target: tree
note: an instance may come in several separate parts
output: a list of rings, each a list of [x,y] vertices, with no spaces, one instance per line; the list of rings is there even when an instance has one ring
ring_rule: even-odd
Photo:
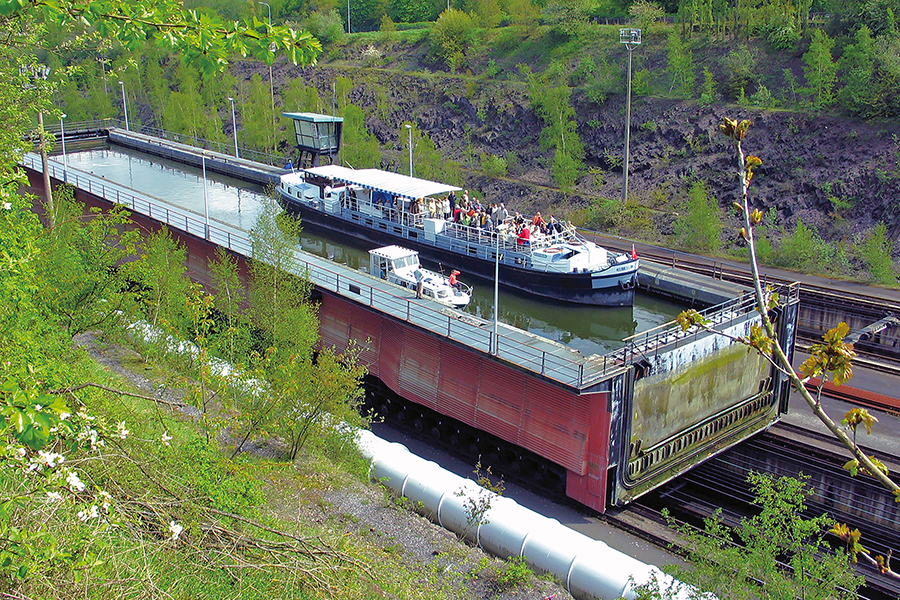
[[[694,71],[692,53],[690,49],[686,48],[685,44],[677,29],[673,29],[668,36],[667,42],[668,68],[672,83],[669,92],[677,88],[676,94],[681,97],[690,98],[693,94],[696,75]]]
[[[475,22],[468,13],[450,8],[442,13],[431,29],[429,39],[432,53],[449,65],[453,63],[458,65],[464,58],[466,51],[471,48],[477,33]]]
[[[173,238],[165,226],[150,234],[143,243],[141,259],[129,264],[129,276],[143,287],[138,296],[145,309],[145,315],[154,329],[158,327],[168,331],[182,331],[184,326],[185,308],[183,301],[190,289],[190,282],[186,275],[186,249]]]
[[[655,31],[655,25],[665,17],[665,10],[658,4],[649,0],[636,0],[628,9],[629,15],[636,20],[644,35],[648,36]]]
[[[846,45],[838,64],[838,71],[844,84],[838,93],[838,97],[843,105],[853,114],[865,117],[871,116],[876,110],[877,97],[876,93],[875,80],[876,53],[875,42],[868,27],[863,25],[857,31],[854,37],[854,43]]]
[[[888,236],[886,225],[882,221],[865,236],[860,252],[874,281],[880,284],[889,286],[895,284],[897,280],[896,270],[893,263],[892,254],[894,243]]]
[[[675,231],[676,237],[683,248],[702,253],[709,253],[717,251],[720,246],[720,239],[721,223],[718,213],[718,205],[715,199],[708,194],[705,183],[701,181],[696,181],[691,186],[684,213],[675,221]]]
[[[740,188],[740,200],[733,205],[744,221],[739,235],[747,242],[757,311],[763,326],[753,328],[749,339],[739,340],[769,358],[775,367],[785,375],[793,388],[809,406],[812,412],[850,453],[853,459],[844,466],[851,472],[867,474],[877,479],[881,485],[894,494],[896,501],[900,503],[900,487],[889,478],[880,462],[866,455],[856,443],[855,431],[860,424],[869,422],[870,418],[864,410],[857,416],[845,416],[845,426],[854,434],[853,438],[829,416],[819,401],[805,386],[803,377],[793,367],[778,339],[770,312],[779,299],[772,289],[763,290],[756,253],[755,230],[764,217],[759,209],[750,209],[749,188],[755,169],[762,165],[761,159],[755,156],[745,156],[742,143],[750,126],[750,121],[725,119],[719,130],[730,142],[736,158],[735,166]],[[826,333],[823,343],[810,349],[810,358],[801,366],[800,371],[804,377],[818,377],[820,381],[819,394],[829,376],[837,386],[852,377],[851,359],[855,356],[852,345],[842,341],[848,330],[845,323]],[[678,315],[678,321],[685,330],[695,326],[706,327],[703,319],[696,311],[690,310]]]
[[[804,73],[809,87],[807,91],[810,96],[812,106],[818,110],[823,110],[832,104],[834,100],[834,87],[836,82],[837,66],[832,57],[831,50],[834,45],[834,40],[821,30],[817,28],[813,33],[809,50],[803,55],[804,67]]]
[[[698,599],[713,597],[734,600],[794,600],[798,598],[831,598],[835,600],[852,600],[857,597],[856,590],[863,582],[863,577],[855,574],[850,557],[843,551],[832,552],[823,538],[833,522],[825,515],[810,519],[804,517],[805,501],[810,492],[804,480],[752,473],[747,477],[755,493],[754,503],[762,508],[758,515],[742,518],[738,527],[733,531],[723,523],[720,509],[713,518],[705,520],[704,530],[698,531],[686,526],[678,527],[683,547],[687,550],[690,567],[672,566],[663,569],[677,580],[670,588],[662,588],[657,580],[638,586],[636,597],[640,600],[676,598],[680,590],[686,597]],[[693,589],[682,589],[683,584],[689,585]]]

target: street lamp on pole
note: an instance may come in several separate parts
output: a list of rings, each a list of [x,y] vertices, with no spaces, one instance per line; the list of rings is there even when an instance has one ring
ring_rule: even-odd
[[[123,81],[119,81],[120,87],[121,85],[123,108],[124,116],[126,128],[126,131],[130,131],[128,116],[127,107],[126,95]]]
[[[351,32],[351,19],[350,4],[350,0],[347,0],[347,30],[348,36]]]
[[[66,113],[62,113],[60,116],[60,123],[62,151],[63,155],[64,171],[64,182],[67,182],[67,173],[68,167],[66,149],[65,140],[64,119],[68,117]]]
[[[405,126],[408,131],[409,158],[409,174],[411,178],[413,175],[413,156],[412,133],[412,124],[405,124]]]
[[[275,111],[274,90],[273,74],[272,65],[270,64],[268,68],[269,72],[272,120],[273,130],[272,144],[273,152],[273,159],[274,161],[274,156],[277,152]],[[265,2],[259,2],[260,5],[265,5],[268,10],[268,20],[269,34],[271,31],[272,26],[271,17],[271,8],[269,4]],[[269,50],[274,53],[276,46],[274,41],[269,45]]]
[[[201,155],[202,163],[203,191],[205,224],[205,239],[209,241],[210,235],[210,226],[209,215],[208,198],[207,185],[206,162],[207,152],[204,151]]]
[[[620,43],[624,44],[628,51],[628,64],[627,87],[625,142],[625,147],[623,171],[623,181],[622,199],[623,203],[627,200],[630,151],[631,90],[632,86],[632,52],[637,46],[641,44],[641,29],[624,28],[619,30],[620,34]]]
[[[233,128],[233,132],[235,153],[235,157],[239,158],[238,138],[237,134],[235,114],[235,101],[233,97],[228,97],[227,99],[231,104],[231,109]]]
[[[494,303],[493,310],[494,314],[493,331],[494,344],[493,345],[493,354],[498,357],[499,345],[498,329],[499,293],[499,281],[500,241],[500,231],[498,230],[493,234],[496,236],[495,259],[494,290]]]

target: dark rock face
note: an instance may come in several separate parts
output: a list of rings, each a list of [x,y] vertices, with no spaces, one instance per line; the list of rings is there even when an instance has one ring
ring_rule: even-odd
[[[849,240],[883,220],[893,238],[900,236],[900,126],[896,123],[868,123],[856,120],[781,111],[766,111],[734,105],[701,106],[692,101],[636,97],[632,99],[629,199],[666,213],[677,210],[690,184],[699,179],[706,182],[708,190],[724,208],[739,197],[735,158],[728,141],[718,133],[718,124],[726,117],[753,121],[743,145],[745,154],[759,156],[763,162],[751,185],[751,199],[756,208],[778,211],[779,222],[791,230],[798,218],[828,239]],[[366,113],[366,125],[382,146],[385,167],[403,148],[398,132],[401,124],[412,119],[447,157],[460,161],[469,156],[468,187],[480,190],[489,201],[503,199],[519,211],[547,210],[563,213],[600,197],[617,198],[621,196],[625,111],[625,98],[617,95],[598,107],[575,92],[571,100],[577,114],[577,130],[585,149],[585,165],[589,170],[570,191],[560,191],[552,180],[552,151],[541,151],[539,141],[544,124],[531,107],[525,87],[521,82],[480,80],[443,73],[404,72],[323,65],[305,69],[283,66],[276,71],[276,89],[299,76],[318,88],[322,97],[330,97],[334,78],[346,76],[355,84],[349,99]],[[478,174],[477,157],[481,152],[501,156],[513,152],[517,164],[504,179],[489,179]],[[246,63],[237,67],[248,77],[254,67]],[[664,215],[659,227],[665,230]]]

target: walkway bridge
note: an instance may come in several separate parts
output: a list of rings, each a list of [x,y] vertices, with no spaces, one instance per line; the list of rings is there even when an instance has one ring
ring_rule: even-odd
[[[409,401],[493,435],[518,448],[529,451],[565,469],[566,494],[597,511],[625,503],[771,425],[788,406],[788,383],[764,358],[729,340],[749,334],[750,327],[760,321],[751,298],[745,294],[705,311],[710,324],[726,336],[665,326],[626,339],[623,347],[609,354],[586,356],[566,346],[506,325],[490,322],[442,306],[369,275],[297,250],[301,273],[320,291],[320,340],[341,350],[353,342],[363,349],[361,357],[372,375]],[[48,167],[55,186],[66,179],[86,205],[108,208],[114,204],[126,207],[137,224],[149,230],[165,226],[188,247],[190,275],[204,282],[207,264],[217,247],[226,248],[242,259],[253,258],[248,231],[205,217],[84,172],[65,171],[56,159]],[[779,305],[774,311],[781,341],[792,351],[798,306],[796,285],[782,290]],[[42,191],[41,160],[29,154],[23,162],[34,190]],[[209,163],[226,159],[207,151],[203,159]]]

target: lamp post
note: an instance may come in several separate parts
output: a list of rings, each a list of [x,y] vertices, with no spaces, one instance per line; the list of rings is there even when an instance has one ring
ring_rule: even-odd
[[[499,230],[495,232],[496,239],[495,258],[494,291],[494,303],[493,310],[494,314],[493,333],[494,342],[493,349],[493,354],[497,357],[499,349],[498,324],[499,297],[499,265],[500,255],[499,251],[500,247],[500,233]]]
[[[209,207],[208,206],[207,180],[206,171],[206,162],[207,152],[204,151],[201,155],[202,163],[203,189],[204,206],[205,226],[205,239],[209,241],[210,235]]]
[[[641,29],[624,28],[619,30],[620,36],[620,43],[624,44],[628,51],[627,99],[626,104],[625,152],[624,154],[622,199],[623,203],[627,200],[630,148],[631,93],[632,83],[632,53],[635,47],[641,44]]]
[[[121,87],[123,107],[124,116],[126,128],[126,131],[130,131],[128,116],[127,110],[127,106],[126,95],[123,81],[118,81]]]
[[[233,128],[233,132],[235,153],[235,157],[239,158],[238,138],[237,134],[235,114],[235,101],[233,97],[228,97],[227,99],[231,104],[231,109]]]
[[[412,134],[412,124],[405,124],[405,126],[408,131],[409,157],[409,174],[411,178],[413,175],[413,157]]]
[[[65,140],[64,119],[68,117],[66,113],[61,113],[60,118],[61,140],[63,157],[64,169],[64,182],[67,182],[67,173],[68,167],[66,149]]]
[[[271,101],[271,108],[273,131],[272,143],[273,145],[273,160],[276,153],[277,153],[276,140],[275,102],[274,101],[274,87],[272,66],[270,63],[269,68],[270,91]],[[271,31],[272,24],[271,19],[271,8],[269,4],[265,2],[259,2],[260,5],[265,5],[268,10],[268,20],[269,34]],[[269,50],[274,53],[276,46],[274,42],[269,45]]]
[[[347,0],[347,30],[348,36],[351,32],[351,21],[350,4],[350,0]]]

